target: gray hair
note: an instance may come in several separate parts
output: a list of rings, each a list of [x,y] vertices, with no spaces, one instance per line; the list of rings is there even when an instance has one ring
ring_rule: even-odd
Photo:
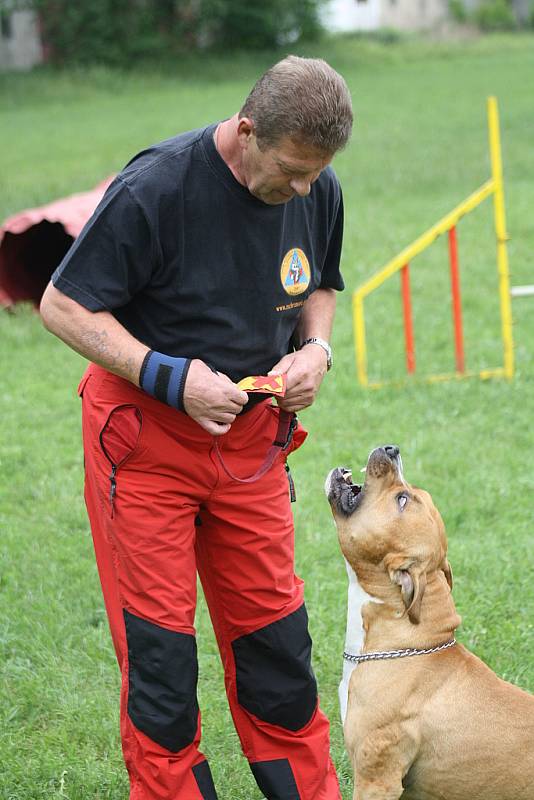
[[[344,79],[322,59],[303,58],[290,55],[274,65],[259,79],[251,91],[239,113],[239,118],[250,117],[254,123],[259,148],[275,146],[285,135],[313,146],[327,153],[334,153],[345,146],[351,134],[353,117],[350,93]]]

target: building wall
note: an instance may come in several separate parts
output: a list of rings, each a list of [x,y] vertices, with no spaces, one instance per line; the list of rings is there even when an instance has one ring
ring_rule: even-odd
[[[347,32],[359,30],[364,31],[376,30],[380,25],[380,10],[381,0],[331,0],[323,6],[321,14],[323,25],[332,32]]]
[[[386,27],[404,30],[416,30],[429,28],[437,24],[448,16],[448,0],[329,0],[322,9],[322,21],[326,28],[334,32],[341,31],[368,31]]]
[[[528,24],[531,20],[531,16],[534,11],[534,4],[533,0],[512,0],[511,4],[513,13],[518,23],[522,25]],[[464,6],[468,12],[472,12],[479,8],[483,0],[463,0]]]
[[[533,18],[534,12],[534,6],[531,2],[531,0],[513,0],[512,4],[515,15],[519,23],[524,24],[528,23]]]
[[[431,28],[448,17],[448,0],[382,0],[381,4],[380,27],[388,27],[403,30],[418,30]]]
[[[42,62],[43,56],[36,15],[30,11],[16,11],[11,13],[3,12],[1,20],[0,33],[0,69],[29,69],[36,64]]]

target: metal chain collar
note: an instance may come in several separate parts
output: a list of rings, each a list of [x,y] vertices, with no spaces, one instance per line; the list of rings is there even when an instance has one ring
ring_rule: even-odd
[[[456,645],[456,639],[453,639],[432,648],[422,649],[412,648],[378,652],[373,652],[357,655],[343,652],[343,658],[348,661],[354,663],[376,660],[392,659],[418,655],[430,654],[444,650]]]

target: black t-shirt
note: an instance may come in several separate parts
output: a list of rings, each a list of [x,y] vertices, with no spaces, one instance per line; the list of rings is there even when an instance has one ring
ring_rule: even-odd
[[[285,204],[270,206],[256,198],[236,180],[214,146],[213,135],[216,125],[179,135],[137,154],[111,184],[93,215],[52,277],[55,287],[91,311],[109,310],[132,335],[152,349],[171,355],[201,359],[236,381],[247,375],[266,374],[281,357],[291,350],[291,340],[304,301],[317,287],[344,289],[339,267],[343,225],[342,193],[332,168],[323,171],[306,198],[295,197]]]

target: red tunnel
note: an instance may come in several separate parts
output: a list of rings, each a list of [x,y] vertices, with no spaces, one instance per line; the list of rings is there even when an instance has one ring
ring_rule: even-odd
[[[24,210],[6,219],[0,228],[0,307],[8,308],[20,301],[29,301],[38,307],[45,288],[53,272],[93,212],[113,177],[109,177],[90,191],[69,196],[37,208]]]

